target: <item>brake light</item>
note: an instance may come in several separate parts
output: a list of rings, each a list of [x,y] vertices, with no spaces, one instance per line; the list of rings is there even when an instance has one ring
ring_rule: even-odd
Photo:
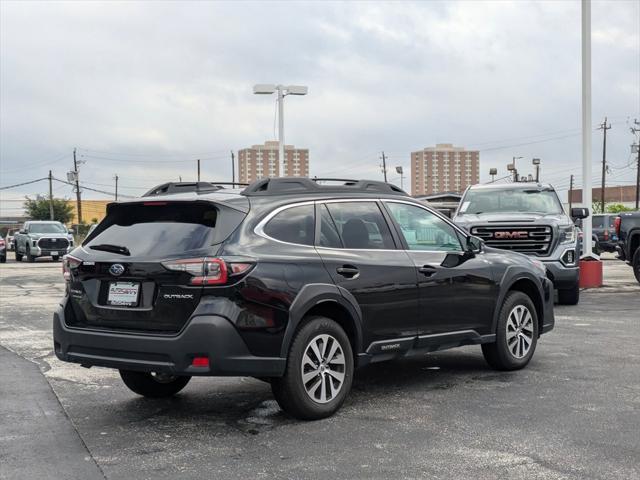
[[[4,240],[0,238],[0,246],[4,246],[5,245],[5,241]]]
[[[251,263],[231,263],[229,266],[230,271],[231,275],[238,275],[247,272],[252,265]]]
[[[70,255],[64,255],[62,262],[62,271],[64,280],[68,282],[71,280],[71,269],[76,269],[82,264],[82,260],[79,259]]]
[[[170,270],[184,272],[193,275],[189,282],[193,285],[212,285],[223,284],[227,282],[227,266],[223,259],[206,257],[202,258],[184,259],[166,262],[161,263],[164,267]]]
[[[622,217],[616,217],[614,221],[614,227],[617,235],[620,236],[621,218]]]
[[[197,367],[209,367],[210,363],[209,362],[209,358],[205,356],[197,356],[199,357],[194,357],[192,360],[192,366]]]
[[[168,202],[143,202],[143,205],[146,206],[164,206],[168,204]]]

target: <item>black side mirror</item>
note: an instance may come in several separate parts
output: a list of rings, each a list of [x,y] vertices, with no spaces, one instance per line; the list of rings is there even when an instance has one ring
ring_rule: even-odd
[[[26,230],[22,229],[20,230],[19,231],[20,234],[25,234],[27,233]]]
[[[484,242],[481,238],[474,236],[471,236],[467,237],[467,249],[469,252],[476,253],[480,253],[483,249]]]
[[[583,219],[589,217],[589,209],[587,208],[583,208],[577,207],[571,209],[571,217],[575,219]]]

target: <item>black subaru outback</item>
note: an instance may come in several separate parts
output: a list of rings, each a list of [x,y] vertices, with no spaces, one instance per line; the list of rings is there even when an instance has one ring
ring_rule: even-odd
[[[270,381],[275,398],[286,412],[301,419],[319,419],[337,411],[350,390],[355,369],[369,363],[469,344],[480,344],[487,362],[496,369],[512,370],[524,367],[533,355],[539,335],[554,328],[552,286],[541,263],[522,254],[492,249],[394,186],[376,181],[349,181],[331,184],[300,178],[263,179],[242,190],[213,186],[182,193],[176,186],[156,189],[138,200],[109,204],[106,218],[83,243],[64,259],[67,293],[54,315],[54,350],[59,359],[84,365],[117,368],[124,382],[135,393],[150,397],[170,396],[181,390],[192,376],[253,376]]]

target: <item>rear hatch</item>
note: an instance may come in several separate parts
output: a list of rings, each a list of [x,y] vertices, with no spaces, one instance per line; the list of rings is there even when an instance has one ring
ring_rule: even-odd
[[[246,212],[218,203],[199,200],[195,201],[151,201],[135,203],[111,204],[106,217],[80,247],[64,260],[65,276],[69,283],[69,300],[66,315],[67,324],[72,327],[166,334],[175,334],[181,330],[197,306],[208,275],[210,280],[214,278],[214,269],[219,267],[214,258],[222,243],[244,219]]]

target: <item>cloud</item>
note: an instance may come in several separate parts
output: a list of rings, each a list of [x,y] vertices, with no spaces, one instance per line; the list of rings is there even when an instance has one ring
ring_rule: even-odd
[[[409,165],[409,152],[441,141],[470,146],[480,144],[482,176],[493,166],[503,171],[511,156],[541,157],[545,176],[564,188],[570,172],[580,170],[580,14],[578,2],[308,2],[1,2],[0,6],[0,186],[45,176],[50,168],[61,178],[71,166],[71,150],[81,147],[83,181],[110,186],[117,172],[127,193],[138,193],[160,181],[195,176],[195,158],[202,158],[205,177],[230,180],[230,152],[274,137],[274,98],[250,94],[253,83],[278,82],[309,85],[309,96],[287,98],[285,110],[286,142],[311,149],[311,174],[380,177],[379,151],[387,151],[392,165]],[[615,126],[609,133],[609,157],[614,166],[628,163],[630,138],[626,117],[640,116],[640,5],[631,1],[593,3],[593,123],[608,114]],[[600,136],[594,134],[594,170],[599,156]],[[616,170],[612,178],[626,181],[632,170]],[[16,192],[39,193],[28,187]],[[44,192],[45,184],[34,184]]]

